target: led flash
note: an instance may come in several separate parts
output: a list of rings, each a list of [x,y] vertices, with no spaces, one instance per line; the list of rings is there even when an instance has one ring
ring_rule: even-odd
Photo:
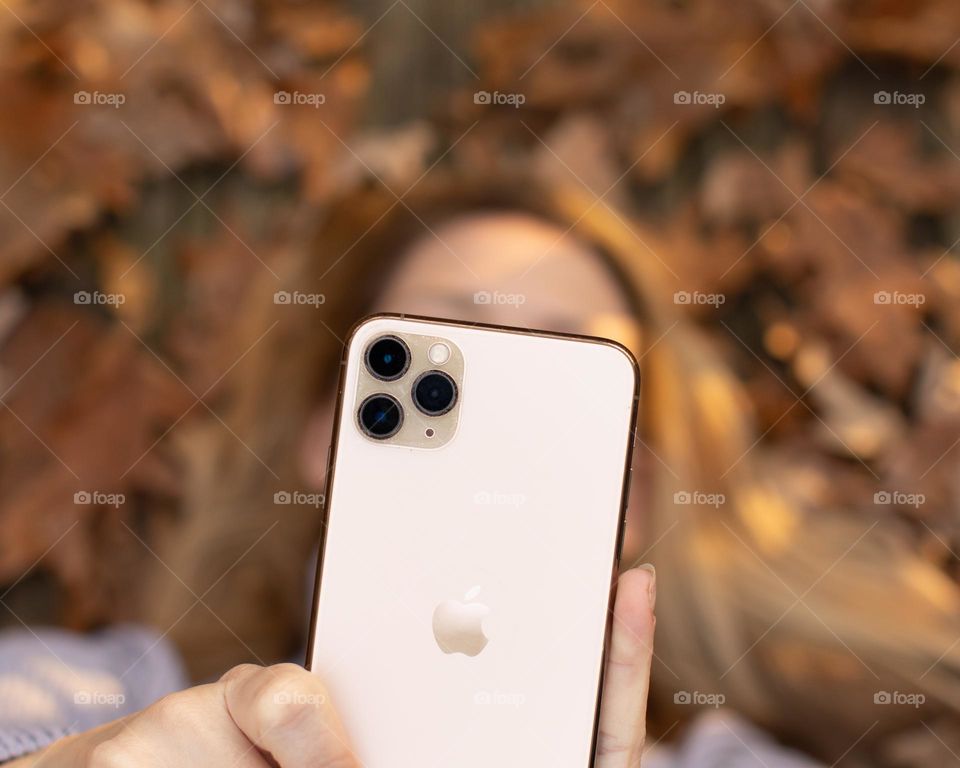
[[[431,345],[428,350],[428,358],[434,365],[442,365],[447,362],[450,356],[450,348],[445,344],[441,342],[438,342]]]

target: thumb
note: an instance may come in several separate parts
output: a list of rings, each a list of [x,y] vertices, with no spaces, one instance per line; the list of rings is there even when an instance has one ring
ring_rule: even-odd
[[[327,690],[318,676],[294,664],[282,664],[269,667],[242,665],[231,670],[221,679],[227,710],[236,725],[257,748],[271,757],[283,768],[354,768],[360,764],[348,743],[344,730],[331,704]]]

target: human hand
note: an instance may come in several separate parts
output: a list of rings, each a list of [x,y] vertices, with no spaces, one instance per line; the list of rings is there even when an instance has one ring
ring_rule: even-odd
[[[165,697],[142,711],[93,730],[63,739],[45,750],[10,763],[10,768],[40,768],[46,765],[62,768],[164,768],[171,765],[213,768],[334,768],[356,768],[361,765],[353,752],[320,677],[294,664],[269,666],[241,665],[228,672],[216,683],[191,688]],[[620,575],[606,670],[597,749],[597,768],[635,768],[639,765],[645,734],[646,705],[654,629],[655,577],[651,569],[637,568]]]
[[[10,763],[11,768],[128,768],[166,768],[170,766],[203,766],[207,768],[335,768],[354,768],[358,765],[320,677],[290,663],[267,667],[241,665],[228,672],[216,683],[194,687],[168,696],[137,713],[87,732],[62,739],[44,750]]]

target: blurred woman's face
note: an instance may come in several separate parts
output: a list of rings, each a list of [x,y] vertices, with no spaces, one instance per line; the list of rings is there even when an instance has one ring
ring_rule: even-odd
[[[634,326],[623,292],[599,258],[589,248],[557,226],[521,213],[484,213],[455,219],[417,241],[404,256],[401,268],[378,302],[376,311],[404,311],[408,313],[575,333],[596,333],[600,324]]]
[[[621,287],[597,254],[562,228],[524,213],[482,213],[456,218],[427,233],[400,255],[400,266],[371,311],[378,312],[397,312],[554,331],[606,336],[637,350],[639,329]],[[331,400],[318,410],[308,430],[304,453],[306,477],[318,487],[324,481],[326,450],[332,429],[334,404]]]

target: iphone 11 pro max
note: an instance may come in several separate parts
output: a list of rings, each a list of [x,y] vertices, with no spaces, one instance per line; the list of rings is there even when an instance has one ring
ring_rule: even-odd
[[[604,658],[623,530],[639,384],[637,363],[623,347],[606,340],[403,316],[379,315],[359,323],[347,341],[327,483],[326,514],[307,666],[324,676],[361,762],[371,768],[534,766],[581,768],[593,764]]]

